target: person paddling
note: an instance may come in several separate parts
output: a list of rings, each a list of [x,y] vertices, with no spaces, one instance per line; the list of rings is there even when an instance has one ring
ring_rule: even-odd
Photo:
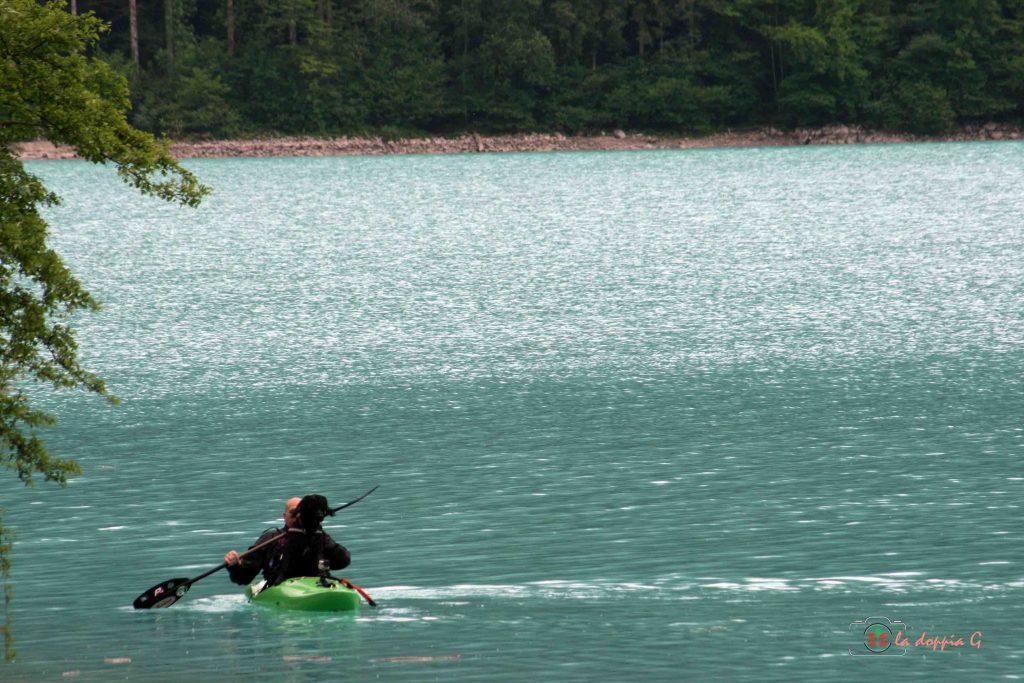
[[[224,558],[230,578],[235,584],[247,585],[262,571],[268,586],[275,585],[289,578],[304,576],[319,576],[327,573],[328,569],[343,569],[351,563],[351,556],[347,549],[333,540],[322,528],[321,523],[326,516],[333,514],[325,497],[318,495],[308,495],[301,499],[296,497],[288,500],[285,507],[283,529],[267,529],[250,548],[254,547],[278,535],[285,534],[281,539],[255,552],[242,556],[235,550],[229,551]]]

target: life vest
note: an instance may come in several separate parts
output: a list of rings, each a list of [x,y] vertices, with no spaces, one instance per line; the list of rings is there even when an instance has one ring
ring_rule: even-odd
[[[319,575],[327,571],[322,569],[323,565],[325,540],[323,531],[319,529],[312,534],[307,534],[302,528],[290,527],[286,535],[274,544],[272,552],[268,560],[266,575],[269,585],[276,585],[290,577]]]

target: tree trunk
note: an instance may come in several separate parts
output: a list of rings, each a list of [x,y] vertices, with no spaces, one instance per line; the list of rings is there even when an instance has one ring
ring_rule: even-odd
[[[695,4],[694,0],[689,1],[688,22],[688,28],[689,44],[691,55],[695,47]]]
[[[138,28],[137,15],[137,0],[129,0],[130,37],[131,56],[134,63],[138,66],[139,62]]]
[[[175,21],[174,10],[174,0],[164,0],[165,41],[165,45],[169,58],[169,62],[173,64],[174,60],[174,25]]]
[[[234,30],[235,30],[234,21],[234,4],[233,0],[226,0],[226,9],[227,53],[229,57],[233,57],[235,53]]]
[[[73,15],[77,15],[77,0],[70,0],[70,13]]]

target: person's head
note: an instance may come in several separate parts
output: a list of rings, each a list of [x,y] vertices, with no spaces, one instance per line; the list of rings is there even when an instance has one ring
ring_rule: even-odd
[[[298,506],[302,499],[299,497],[294,497],[289,499],[286,503],[284,514],[284,520],[285,528],[290,528],[296,525],[299,519],[298,514]]]

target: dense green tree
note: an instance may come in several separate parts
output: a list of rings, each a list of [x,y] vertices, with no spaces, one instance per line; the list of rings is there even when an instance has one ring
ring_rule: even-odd
[[[778,109],[784,121],[791,125],[818,125],[840,120],[855,120],[864,106],[867,74],[862,62],[857,36],[863,18],[857,0],[817,0],[812,8],[789,19],[787,23],[768,27],[767,31],[779,60],[780,70],[775,81]]]
[[[79,365],[73,331],[65,322],[76,311],[95,309],[97,305],[46,242],[47,227],[38,210],[60,201],[9,152],[9,143],[38,136],[73,146],[82,157],[94,162],[113,162],[122,178],[143,192],[193,206],[206,189],[152,137],[129,126],[124,118],[129,105],[127,83],[103,61],[85,56],[86,48],[95,44],[104,26],[92,16],[72,16],[56,3],[40,6],[32,0],[0,0],[0,83],[0,181],[0,361],[0,459],[28,484],[36,473],[61,483],[78,468],[71,461],[51,459],[33,428],[51,423],[52,417],[31,407],[21,382],[28,379],[66,388],[81,388],[106,396],[103,382]]]
[[[169,154],[166,146],[128,125],[125,118],[129,105],[127,82],[103,61],[85,54],[96,43],[105,27],[93,16],[73,16],[60,3],[38,4],[33,0],[0,0],[0,199],[0,461],[28,485],[38,476],[64,484],[69,476],[80,471],[75,461],[51,457],[36,430],[54,423],[54,416],[33,407],[26,392],[29,383],[43,383],[57,388],[82,389],[112,399],[101,380],[79,364],[74,331],[67,322],[77,312],[98,309],[98,304],[47,244],[47,226],[39,211],[60,201],[14,157],[8,146],[15,141],[39,137],[73,146],[82,157],[94,162],[113,162],[122,178],[144,193],[189,205],[196,204],[207,190]]]
[[[440,42],[434,28],[432,13],[425,8],[397,0],[365,0],[354,4],[356,12],[340,15],[352,19],[359,30],[350,43],[358,46],[357,59],[346,80],[346,96],[355,101],[366,101],[366,121],[372,127],[422,130],[436,123],[444,110],[445,74]]]
[[[547,37],[528,23],[509,18],[506,23],[500,24],[488,34],[480,49],[479,77],[481,90],[486,99],[486,115],[492,126],[502,130],[530,130],[538,125],[536,106],[550,90],[554,82],[555,66],[553,47]]]

